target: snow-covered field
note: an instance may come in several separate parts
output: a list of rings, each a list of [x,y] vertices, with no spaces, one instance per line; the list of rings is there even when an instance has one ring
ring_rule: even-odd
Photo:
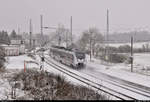
[[[12,56],[5,58],[7,59],[7,63],[5,63],[6,69],[6,71],[5,72],[1,72],[0,75],[0,100],[12,100],[11,96],[12,88],[12,87],[8,79],[10,78],[8,77],[11,77],[13,73],[17,73],[20,69],[24,69],[24,61],[34,61],[33,59],[25,55],[20,55],[22,56]],[[25,92],[24,91],[20,89],[16,89],[16,96],[19,97],[24,96],[25,94]],[[39,68],[37,64],[33,63],[29,63],[27,64],[26,62],[26,68]]]
[[[7,70],[5,72],[1,73],[0,74],[0,100],[15,100],[13,99],[12,98],[12,88],[13,82],[9,80],[12,76],[13,74],[18,72],[20,70],[16,69],[11,69]],[[21,97],[25,95],[26,95],[24,91],[18,88],[16,88],[16,97]]]
[[[145,68],[149,68],[150,70],[150,53],[141,53],[137,54],[134,54],[134,64],[138,65],[139,66],[143,66]]]
[[[149,46],[150,44],[150,42],[135,42],[133,45],[134,48],[142,48],[144,44],[145,47],[147,43]],[[124,45],[129,45],[130,47],[131,43],[111,43],[113,44],[109,44],[109,46],[116,47],[118,47]]]
[[[6,68],[11,69],[20,69],[24,68],[24,60],[25,62],[25,64],[28,68],[28,65],[31,69],[31,67],[35,67],[35,68],[39,67],[37,64],[33,63],[26,63],[28,61],[35,61],[33,59],[25,55],[21,55],[19,56],[12,56],[5,58],[7,59],[7,63],[5,63]]]
[[[0,73],[0,100],[10,99],[9,98],[9,94],[11,89],[11,85],[10,87],[8,80],[4,78],[3,79],[4,75]]]
[[[131,71],[131,66],[132,65],[123,63],[119,64],[110,64],[110,63],[108,64],[96,59],[91,59],[94,61],[90,62],[89,60],[89,56],[87,56],[88,61],[87,66],[89,66],[89,70],[92,70],[96,72],[101,72],[118,78],[139,84],[144,85],[148,87],[150,87],[150,76],[147,75],[150,75],[150,71],[147,71],[143,70],[143,67],[148,69],[150,64],[149,62],[150,60],[150,54],[148,53],[144,53],[146,54],[135,54],[134,57],[134,63],[133,74]]]

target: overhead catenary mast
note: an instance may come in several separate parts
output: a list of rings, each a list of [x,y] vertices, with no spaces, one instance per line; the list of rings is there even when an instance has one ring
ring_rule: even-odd
[[[68,35],[66,31],[66,49],[68,46]]]
[[[106,45],[107,43],[106,48],[106,60],[108,60],[109,52],[109,10],[107,8],[107,22],[106,35]]]
[[[32,47],[32,20],[30,19],[29,29],[30,39],[30,43],[29,41],[30,45],[30,50]]]
[[[107,8],[107,46],[109,46],[109,12]]]
[[[43,15],[40,15],[40,19],[41,29],[41,47],[43,47],[44,43],[43,28]],[[42,56],[41,59],[42,63],[41,64],[40,69],[44,70],[44,52],[42,52]]]
[[[41,27],[41,34],[43,37],[43,15],[40,15],[40,19]]]
[[[72,31],[72,17],[71,15],[70,22],[70,27],[71,39],[71,46],[73,44]]]
[[[43,28],[44,28],[43,25],[43,15],[40,15],[40,22],[41,28],[40,26],[41,30],[41,46],[43,46],[45,42],[44,41]]]
[[[131,72],[133,72],[133,36],[131,36],[131,58],[130,56],[131,60]]]
[[[18,36],[20,33],[20,28],[18,28]]]

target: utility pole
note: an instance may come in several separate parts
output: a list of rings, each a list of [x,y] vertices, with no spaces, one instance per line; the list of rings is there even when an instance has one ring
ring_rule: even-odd
[[[35,55],[35,39],[33,39],[33,43],[34,53]]]
[[[130,56],[131,62],[131,72],[133,72],[133,35],[131,38],[131,58]]]
[[[40,15],[40,19],[41,27],[41,38],[42,36],[41,46],[43,46],[44,42],[43,29],[43,15]],[[42,65],[40,66],[40,70],[42,66],[43,71],[44,69],[44,52],[42,50],[42,58],[41,56]]]
[[[18,28],[18,36],[20,33],[20,28]]]
[[[107,9],[107,41],[109,41],[109,37],[108,39],[109,35],[108,37],[109,33],[109,11]],[[108,43],[107,45],[109,45]]]
[[[42,36],[41,40],[42,38],[41,45],[45,44],[44,43],[44,39],[43,34],[43,15],[40,15],[40,19],[41,27],[41,38]]]
[[[71,15],[70,23],[70,27],[71,39],[71,46],[73,44],[72,33],[72,17]]]
[[[107,8],[107,23],[106,36],[106,44],[107,42],[106,51],[106,58],[104,59],[108,60],[109,52],[109,12]]]
[[[41,34],[43,37],[43,15],[40,15],[41,25]]]
[[[59,38],[58,38],[58,45],[60,46],[61,43],[61,36],[59,35]],[[60,33],[59,33],[60,34]]]
[[[68,32],[66,30],[66,49],[68,46]]]
[[[30,50],[32,46],[32,20],[30,18],[30,26],[29,30],[31,31],[29,31],[30,37],[30,43],[29,41],[30,45]]]
[[[91,36],[93,35],[90,35],[90,60],[91,62],[92,54],[92,50],[91,52],[92,48],[92,37]]]
[[[60,29],[61,31],[61,27],[59,26],[57,31],[56,29],[56,32],[58,36],[58,46],[62,45],[61,44],[61,37],[60,33],[61,35]]]

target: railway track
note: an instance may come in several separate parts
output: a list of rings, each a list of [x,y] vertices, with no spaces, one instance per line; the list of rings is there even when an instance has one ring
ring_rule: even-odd
[[[45,62],[49,65],[58,70],[75,79],[82,82],[83,83],[88,85],[91,86],[91,87],[104,92],[119,99],[124,100],[139,100],[135,98],[130,96],[131,95],[127,95],[123,93],[119,92],[114,89],[112,89],[103,85],[100,83],[92,81],[88,79],[73,72],[64,68],[64,67],[58,65],[47,58],[45,56]]]
[[[105,77],[105,80],[107,82],[117,85],[116,83],[123,85],[127,87],[129,87],[133,89],[138,90],[141,92],[145,93],[148,95],[142,94],[145,96],[150,97],[150,87],[145,86],[138,84],[128,81],[121,79],[120,78],[108,75],[101,72],[93,71],[95,70],[90,71],[90,73],[88,73],[89,71],[87,73],[85,69],[83,73],[96,78],[102,80],[104,80],[102,77]],[[94,76],[95,73],[99,74],[100,77]]]
[[[95,78],[100,80],[104,80],[103,81],[111,84],[125,89],[136,93],[146,97],[149,99],[150,99],[150,92],[148,88],[148,87],[143,86],[141,85],[137,85],[134,83],[119,79],[118,81],[118,78],[113,77],[111,78],[112,77],[108,75],[108,76],[104,74],[104,76],[103,75],[98,77],[93,75],[97,72],[92,72],[88,73],[84,72],[83,73]],[[109,77],[109,79],[103,79],[102,76],[103,78],[105,76]],[[143,87],[147,88],[147,90],[143,89]],[[98,74],[102,74],[104,73],[100,73]]]

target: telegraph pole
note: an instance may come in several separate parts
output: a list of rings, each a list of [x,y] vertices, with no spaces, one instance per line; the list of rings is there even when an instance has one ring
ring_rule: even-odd
[[[43,34],[43,15],[40,15],[40,19],[41,27],[41,38],[42,36],[41,40],[42,38],[41,45],[45,44],[44,43],[44,39]]]
[[[20,33],[20,28],[18,28],[18,36]]]
[[[41,35],[42,39],[41,44],[42,42],[41,46],[43,46],[44,42],[43,31],[43,15],[40,15],[40,19],[41,27]],[[42,58],[41,56],[42,65],[40,66],[40,70],[42,68],[44,71],[44,52],[42,50]]]
[[[60,46],[61,43],[61,36],[59,35],[59,38],[58,38],[58,45]],[[60,33],[59,33],[60,34]]]
[[[106,52],[106,60],[108,60],[109,52],[109,10],[107,8],[107,23],[106,36],[106,40],[107,46],[106,49],[107,47]]]
[[[92,54],[92,50],[91,52],[92,48],[92,38],[90,34],[90,60],[91,62]]]
[[[29,41],[30,45],[30,50],[32,46],[32,20],[30,18],[30,29],[29,27],[30,32],[29,30],[30,36],[30,43]]]
[[[40,20],[41,24],[41,34],[43,37],[43,15],[40,15],[40,18],[41,22]]]
[[[133,72],[133,35],[131,38],[131,58],[130,56],[131,60],[131,72]]]
[[[70,23],[70,27],[71,39],[71,46],[73,44],[72,33],[72,17],[71,15]]]
[[[68,35],[66,31],[66,49],[68,46]]]
[[[109,41],[108,37],[109,33],[109,11],[107,9],[107,41]],[[109,44],[108,43],[108,45],[109,45]]]

